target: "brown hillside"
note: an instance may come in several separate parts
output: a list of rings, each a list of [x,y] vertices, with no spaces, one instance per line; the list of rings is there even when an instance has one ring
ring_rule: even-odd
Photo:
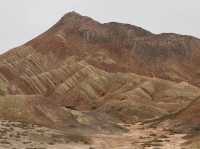
[[[105,132],[105,130],[112,132],[125,131],[116,123],[128,123],[145,122],[143,123],[161,122],[170,119],[173,126],[180,123],[182,129],[197,127],[200,123],[200,119],[196,118],[199,114],[189,114],[192,112],[199,113],[200,82],[199,77],[200,73],[198,67],[200,64],[200,40],[190,36],[186,36],[169,33],[161,34],[154,34],[139,27],[127,24],[115,23],[100,23],[88,17],[82,16],[75,12],[70,12],[64,16],[61,20],[46,32],[22,46],[15,48],[0,56],[0,118],[38,124],[59,129],[73,129],[80,132],[83,127],[86,132]]]

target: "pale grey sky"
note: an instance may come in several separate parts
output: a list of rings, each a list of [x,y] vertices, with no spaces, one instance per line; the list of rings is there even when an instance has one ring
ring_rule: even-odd
[[[106,22],[115,21],[124,23],[128,23],[136,25],[155,33],[168,32],[173,32],[183,34],[194,35],[192,36],[200,37],[200,0],[0,0],[0,53],[4,52],[4,51],[14,47],[20,45],[29,40],[33,38],[39,34],[45,31],[59,20],[59,18],[69,11],[76,11],[84,15],[90,16],[97,20],[101,22]]]

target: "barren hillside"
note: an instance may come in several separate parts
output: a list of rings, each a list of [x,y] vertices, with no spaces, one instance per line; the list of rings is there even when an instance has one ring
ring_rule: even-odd
[[[15,48],[0,56],[0,118],[8,120],[36,124],[63,131],[70,131],[87,136],[95,134],[111,134],[126,133],[129,129],[118,124],[121,123],[134,125],[139,123],[156,127],[163,128],[167,126],[167,132],[175,131],[187,135],[193,135],[198,136],[198,132],[200,124],[199,114],[200,90],[199,77],[200,73],[198,69],[200,62],[200,40],[194,37],[174,34],[170,33],[158,34],[154,34],[139,27],[131,25],[112,22],[102,24],[88,17],[79,14],[75,12],[70,12],[64,16],[51,28],[46,32],[22,46]]]

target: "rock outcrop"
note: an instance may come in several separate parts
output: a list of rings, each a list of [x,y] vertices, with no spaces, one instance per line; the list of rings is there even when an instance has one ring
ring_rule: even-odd
[[[39,124],[60,129],[65,129],[68,127],[78,127],[101,131],[106,130],[113,131],[122,129],[116,126],[116,123],[121,122],[129,123],[142,122],[170,115],[184,108],[200,96],[199,72],[198,67],[200,63],[200,40],[194,37],[174,34],[154,34],[139,27],[127,24],[115,23],[100,23],[88,17],[82,16],[76,12],[72,12],[67,14],[45,33],[25,44],[21,46],[11,50],[0,56],[0,118],[22,121]],[[175,117],[185,123],[194,118],[191,115],[184,119],[182,113],[190,112],[192,107],[197,114],[199,109],[193,105]],[[200,123],[200,119],[195,119],[189,125],[195,123],[195,126]]]

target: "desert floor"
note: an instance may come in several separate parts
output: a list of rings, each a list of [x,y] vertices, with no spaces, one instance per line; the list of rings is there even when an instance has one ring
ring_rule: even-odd
[[[34,125],[26,124],[18,122],[0,121],[0,149],[184,149],[182,144],[186,141],[182,138],[186,135],[182,134],[175,134],[166,130],[159,128],[148,128],[140,124],[130,125],[123,125],[130,131],[128,133],[111,135],[105,134],[98,134],[82,136],[77,134],[66,134],[68,133]]]

